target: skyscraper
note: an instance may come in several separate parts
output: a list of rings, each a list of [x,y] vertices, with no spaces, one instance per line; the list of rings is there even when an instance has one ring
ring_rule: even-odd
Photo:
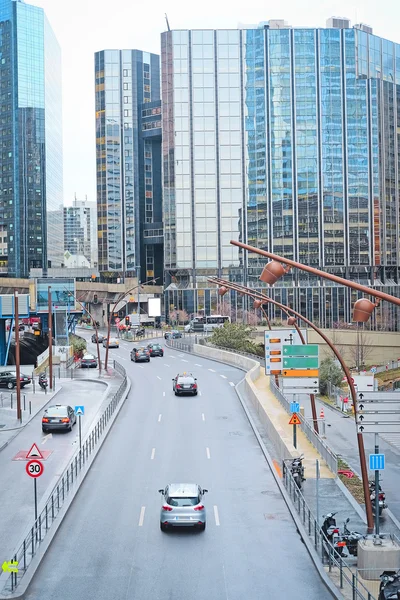
[[[138,275],[142,281],[156,276],[162,281],[163,259],[162,193],[161,188],[161,116],[159,56],[136,50],[106,50],[95,53],[95,88],[97,179],[98,237],[99,269],[105,279]]]
[[[163,166],[165,235],[166,307],[182,307],[191,312],[217,310],[217,293],[207,282],[207,276],[216,274],[260,289],[259,276],[264,263],[259,256],[247,255],[229,243],[232,238],[399,295],[400,255],[399,165],[400,115],[400,45],[373,35],[371,28],[359,24],[352,29],[347,19],[333,19],[327,29],[294,29],[280,20],[236,30],[175,31],[162,33]],[[349,289],[322,283],[295,269],[269,291],[272,296],[323,325],[351,321],[351,306],[356,297]],[[375,316],[385,326],[400,328],[398,309],[387,307]],[[240,305],[245,301],[232,293],[231,302]]]
[[[1,118],[0,122],[1,154],[0,193],[0,227],[7,232],[8,274],[12,276],[27,277],[31,268],[41,268],[46,270],[48,266],[61,266],[64,252],[62,211],[58,210],[63,201],[61,71],[61,57],[58,43],[42,9],[25,3],[21,0],[0,0],[0,44]]]
[[[97,267],[98,260],[97,239],[97,207],[95,202],[90,202],[86,200],[77,200],[75,197],[72,206],[64,206],[63,210],[64,216],[64,245],[65,250],[74,255],[83,255],[89,262],[92,267]]]

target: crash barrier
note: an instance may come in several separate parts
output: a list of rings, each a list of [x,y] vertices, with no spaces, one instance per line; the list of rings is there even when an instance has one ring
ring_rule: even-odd
[[[330,470],[337,476],[338,460],[337,456],[314,430],[313,426],[300,412],[298,416],[301,422],[300,427],[307,438],[326,462]],[[275,396],[279,401],[289,415],[291,415],[290,402],[283,393],[280,388],[279,389],[271,376],[270,381],[270,387]]]
[[[328,573],[333,583],[340,588],[344,597],[354,600],[377,600],[377,596],[374,596],[368,588],[360,581],[360,577],[355,568],[352,569],[342,556],[335,550],[322,531],[320,526],[295,481],[290,471],[283,465],[283,474],[282,481],[300,518],[308,536],[321,559],[322,563],[328,567]]]
[[[11,572],[2,590],[4,596],[10,595],[16,590],[28,568],[63,506],[65,501],[71,492],[75,489],[73,485],[81,472],[87,468],[90,456],[102,438],[110,419],[115,411],[128,386],[128,382],[125,369],[114,360],[114,370],[122,376],[121,384],[98,420],[82,442],[82,447],[76,451],[69,464],[64,471],[49,497],[44,507],[31,527],[28,534],[10,559],[14,562],[18,562],[18,572]]]

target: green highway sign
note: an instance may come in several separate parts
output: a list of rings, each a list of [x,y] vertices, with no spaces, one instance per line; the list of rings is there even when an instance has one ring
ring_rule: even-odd
[[[294,357],[302,356],[303,357],[318,357],[318,351],[319,347],[315,344],[311,345],[311,344],[304,344],[296,345],[283,345],[283,356]]]
[[[319,364],[318,357],[288,357],[284,356],[282,360],[283,368],[300,369],[310,368],[311,369],[317,369]]]

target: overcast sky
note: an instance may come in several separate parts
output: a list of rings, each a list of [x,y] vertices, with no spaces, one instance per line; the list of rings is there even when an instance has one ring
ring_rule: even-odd
[[[400,43],[400,0],[310,0],[306,2],[298,0],[287,0],[278,8],[267,8],[276,4],[258,0],[229,1],[201,0],[171,0],[167,1],[151,0],[25,0],[44,9],[62,48],[63,72],[64,204],[71,204],[75,191],[79,199],[88,196],[88,200],[96,201],[95,168],[94,82],[93,56],[95,51],[106,49],[138,49],[156,53],[160,53],[160,33],[166,29],[164,13],[167,13],[171,29],[212,28],[236,28],[239,23],[254,24],[271,19],[284,19],[293,26],[324,27],[329,16],[344,16],[349,18],[353,24],[361,22],[372,26],[375,34]]]

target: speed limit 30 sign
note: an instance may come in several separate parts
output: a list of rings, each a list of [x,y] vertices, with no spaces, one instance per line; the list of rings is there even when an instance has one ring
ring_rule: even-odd
[[[43,474],[44,470],[44,467],[42,463],[38,460],[34,459],[35,460],[30,460],[26,465],[26,471],[29,476],[33,478],[35,478],[39,477]]]

